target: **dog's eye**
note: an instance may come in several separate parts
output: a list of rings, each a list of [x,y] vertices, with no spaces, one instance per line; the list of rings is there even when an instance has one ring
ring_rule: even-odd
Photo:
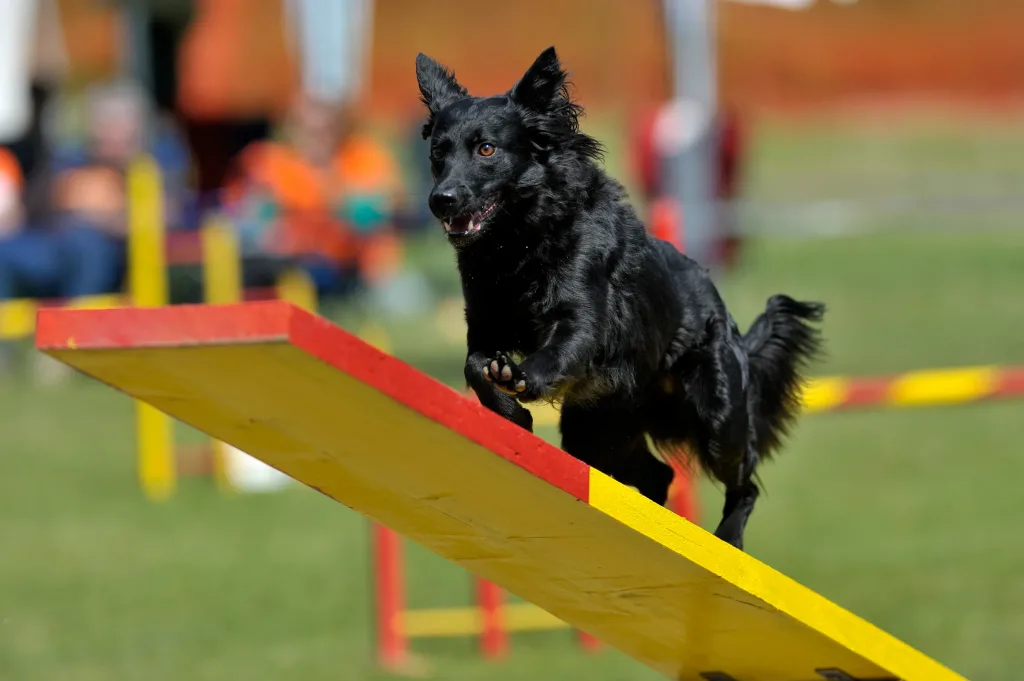
[[[439,147],[434,147],[430,152],[430,156],[434,161],[441,160],[444,156],[444,151]]]
[[[489,143],[484,143],[478,148],[478,152],[481,156],[488,157],[494,154],[496,148],[493,144]]]

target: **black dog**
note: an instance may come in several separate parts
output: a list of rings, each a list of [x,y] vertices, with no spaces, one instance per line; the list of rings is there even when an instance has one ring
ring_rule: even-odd
[[[686,451],[726,486],[725,509],[715,535],[742,549],[743,532],[759,491],[752,478],[756,466],[777,448],[797,414],[802,369],[820,348],[819,334],[808,322],[821,320],[825,307],[776,295],[744,336],[729,315],[706,270],[665,242],[650,236],[627,201],[623,188],[599,167],[602,146],[577,128],[582,109],[568,96],[567,79],[553,48],[548,48],[507,94],[486,98],[471,97],[449,70],[421,53],[416,62],[419,89],[429,114],[422,133],[430,142],[430,162],[435,183],[428,203],[455,248],[465,301],[469,341],[464,377],[486,407],[530,430],[533,417],[519,402],[560,401],[563,450],[664,505],[674,471],[663,459]]]

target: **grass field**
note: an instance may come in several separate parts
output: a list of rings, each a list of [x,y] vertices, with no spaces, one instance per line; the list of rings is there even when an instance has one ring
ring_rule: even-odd
[[[293,679],[363,681],[380,678],[370,659],[367,525],[359,516],[304,488],[269,496],[222,499],[204,481],[188,481],[174,502],[158,506],[143,503],[134,482],[131,406],[125,397],[82,378],[50,390],[9,378],[0,390],[0,681]],[[1013,681],[1024,663],[1024,508],[1024,421],[1020,404],[1006,403],[915,411],[808,416],[782,458],[763,472],[767,491],[749,525],[750,553],[978,681]],[[942,365],[1024,362],[1024,229],[996,233],[929,236],[892,234],[813,241],[763,240],[752,243],[739,269],[723,280],[723,290],[742,325],[748,323],[769,294],[778,291],[828,300],[829,356],[821,372],[881,372]],[[907,178],[931,163],[972,172],[980,161],[963,148],[1020,149],[1024,131],[1004,132],[1003,142],[941,137],[923,152],[891,147],[892,130],[855,138],[818,131],[818,153],[787,130],[765,130],[754,164],[753,191],[767,197],[790,181],[830,186],[813,168],[864,169],[865,158]],[[437,679],[638,681],[655,677],[613,650],[590,656],[577,652],[567,632],[516,637],[511,658],[497,666],[481,662],[469,640],[417,643]],[[421,322],[392,327],[395,353],[444,380],[456,381],[461,371],[460,345]],[[410,596],[416,606],[468,603],[471,592],[465,573],[411,546]],[[701,489],[705,527],[715,524],[721,497],[705,483]],[[450,266],[443,259],[432,267],[441,278]]]

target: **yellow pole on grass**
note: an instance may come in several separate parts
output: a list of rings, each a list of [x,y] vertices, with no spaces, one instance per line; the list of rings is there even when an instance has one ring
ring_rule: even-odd
[[[242,301],[241,255],[237,237],[230,223],[221,216],[213,215],[205,221],[201,231],[203,279],[205,303],[213,305],[238,303]],[[227,445],[216,439],[211,439],[211,454],[213,475],[220,490],[225,493],[233,491],[227,468]]]
[[[306,271],[298,267],[288,268],[279,278],[276,287],[277,298],[291,303],[307,311],[316,313],[318,306],[317,291],[314,283]]]
[[[137,307],[164,307],[168,301],[167,271],[165,257],[164,215],[161,174],[156,162],[148,156],[141,156],[133,162],[127,174],[128,220],[127,228],[129,289],[131,304]],[[136,432],[138,476],[145,495],[152,501],[165,501],[173,495],[176,484],[176,468],[174,459],[172,421],[168,416],[149,404],[136,400]]]

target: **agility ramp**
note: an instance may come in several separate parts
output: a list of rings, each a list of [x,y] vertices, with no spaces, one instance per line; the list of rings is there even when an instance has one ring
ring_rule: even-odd
[[[282,301],[226,305],[94,310],[52,309],[39,312],[36,343],[41,350],[92,376],[270,464],[299,481],[389,527],[476,574],[503,587],[672,678],[685,680],[742,681],[880,680],[947,681],[963,678],[907,645],[669,511],[490,412],[474,401],[362,342],[323,319]]]

